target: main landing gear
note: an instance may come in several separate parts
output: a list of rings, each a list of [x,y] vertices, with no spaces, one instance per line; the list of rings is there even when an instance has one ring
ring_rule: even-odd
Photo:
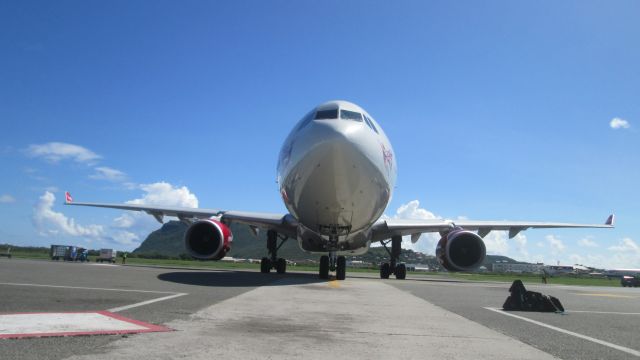
[[[319,279],[329,279],[329,271],[335,271],[336,275],[336,280],[344,280],[346,277],[346,260],[344,256],[337,256],[334,250],[327,255],[321,256],[320,260],[319,273]]]
[[[286,266],[287,264],[285,258],[278,258],[277,253],[279,249],[284,243],[288,238],[286,237],[280,237],[281,241],[278,245],[278,236],[277,232],[273,230],[269,230],[267,233],[267,247],[270,257],[263,257],[261,260],[261,273],[270,273],[271,269],[275,269],[278,274],[284,274],[286,271]]]
[[[383,279],[388,279],[391,274],[395,274],[396,279],[402,280],[406,278],[406,267],[404,263],[398,263],[401,251],[401,246],[402,236],[394,236],[391,240],[386,242],[382,241],[383,246],[390,256],[390,262],[385,262],[380,265],[380,277]],[[388,249],[387,244],[391,241],[391,250]]]

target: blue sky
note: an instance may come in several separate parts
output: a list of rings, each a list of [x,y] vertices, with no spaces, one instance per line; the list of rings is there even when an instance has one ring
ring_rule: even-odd
[[[69,189],[78,201],[166,203],[239,210],[284,212],[275,183],[275,166],[280,145],[295,122],[316,104],[332,99],[345,99],[361,105],[379,121],[392,141],[399,169],[397,188],[386,214],[391,216],[553,221],[599,223],[612,211],[618,216],[616,230],[531,230],[510,241],[502,232],[488,236],[488,251],[522,260],[640,268],[639,194],[640,166],[640,46],[639,2],[629,1],[456,2],[442,1],[301,1],[167,2],[163,1],[63,2],[5,1],[0,3],[0,166],[0,242],[23,244],[73,243],[133,249],[156,224],[147,218],[111,210],[62,207],[63,191]],[[424,237],[415,248],[433,254],[433,237]]]

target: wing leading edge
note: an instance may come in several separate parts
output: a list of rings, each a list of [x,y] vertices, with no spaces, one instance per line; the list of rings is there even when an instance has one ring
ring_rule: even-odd
[[[614,214],[609,216],[604,224],[586,224],[543,222],[511,221],[484,221],[462,220],[428,219],[420,220],[392,219],[380,220],[373,226],[373,241],[381,241],[396,236],[412,235],[412,241],[416,242],[422,233],[437,232],[447,232],[456,227],[461,227],[468,230],[478,231],[478,235],[484,238],[487,235],[492,231],[497,230],[509,232],[509,238],[512,238],[522,231],[532,228],[614,228]]]
[[[162,223],[165,216],[175,217],[184,222],[190,222],[194,220],[217,217],[223,222],[228,223],[236,222],[248,225],[257,228],[273,229],[287,236],[296,236],[297,221],[289,214],[262,213],[254,212],[230,211],[215,209],[171,207],[161,207],[133,204],[118,204],[102,203],[74,202],[68,191],[65,194],[65,205],[69,205],[95,207],[108,208],[132,211],[141,211],[153,216],[158,222]]]

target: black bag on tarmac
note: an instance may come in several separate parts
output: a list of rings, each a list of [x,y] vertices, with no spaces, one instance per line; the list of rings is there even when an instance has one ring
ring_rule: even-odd
[[[560,302],[556,297],[541,294],[540,292],[527,291],[521,280],[515,280],[509,290],[511,294],[505,301],[503,305],[503,310],[512,311],[525,311],[548,312],[564,312],[564,308]]]

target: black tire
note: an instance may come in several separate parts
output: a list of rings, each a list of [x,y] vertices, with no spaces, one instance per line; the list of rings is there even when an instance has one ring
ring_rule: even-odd
[[[320,257],[319,274],[319,278],[322,279],[328,279],[329,277],[329,257],[325,255]]]
[[[400,280],[404,280],[406,277],[406,268],[405,264],[399,264],[397,265],[396,266],[395,273],[396,279]]]
[[[284,274],[286,271],[286,266],[287,264],[285,259],[283,258],[278,258],[276,264],[276,269],[278,274]]]
[[[337,259],[336,279],[339,280],[345,280],[346,276],[346,260],[344,256],[339,256]]]
[[[269,258],[265,257],[264,256],[261,260],[261,273],[270,273],[271,267],[271,262]]]
[[[382,263],[380,267],[380,278],[383,279],[388,279],[390,275],[391,271],[390,272],[390,267],[389,263],[385,263]]]

